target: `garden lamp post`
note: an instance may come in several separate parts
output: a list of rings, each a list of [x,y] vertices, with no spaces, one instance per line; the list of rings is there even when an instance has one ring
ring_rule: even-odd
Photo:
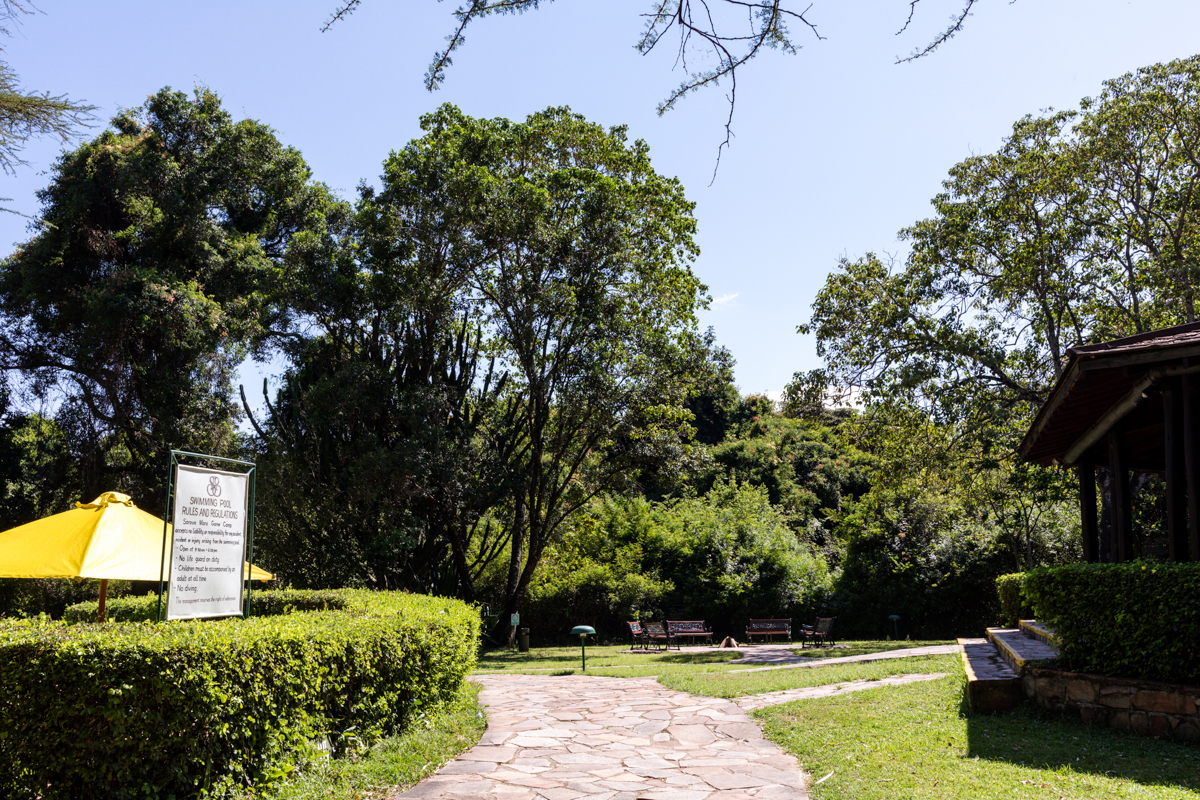
[[[589,634],[595,634],[595,630],[592,626],[580,625],[574,627],[571,631],[571,635],[579,635],[581,644],[582,667],[582,671],[586,671],[586,636]]]
[[[896,640],[898,640],[898,620],[900,619],[900,615],[893,614],[888,617],[893,623]]]

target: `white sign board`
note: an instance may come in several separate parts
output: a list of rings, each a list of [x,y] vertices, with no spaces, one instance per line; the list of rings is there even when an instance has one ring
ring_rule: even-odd
[[[247,475],[179,465],[176,469],[173,517],[173,535],[170,564],[170,589],[166,616],[167,620],[235,616],[242,615],[243,575],[247,533]]]

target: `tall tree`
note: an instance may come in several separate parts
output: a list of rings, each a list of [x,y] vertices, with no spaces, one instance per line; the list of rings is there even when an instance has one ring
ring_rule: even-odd
[[[101,465],[87,474],[85,490],[99,492],[119,482],[145,502],[161,494],[167,450],[173,447],[223,454],[235,444],[230,377],[251,344],[278,320],[268,292],[288,240],[320,209],[324,190],[310,184],[308,169],[298,151],[281,145],[268,127],[250,120],[234,122],[211,91],[198,89],[193,98],[164,88],[142,107],[116,116],[109,131],[60,158],[52,169],[52,183],[39,193],[46,226],[0,265],[0,369],[21,376],[26,390],[60,397],[63,411],[86,436],[72,436],[85,462]]]
[[[491,334],[491,349],[512,375],[512,401],[520,410],[516,421],[529,446],[517,469],[511,511],[512,541],[502,620],[518,609],[544,551],[564,522],[599,492],[629,485],[641,467],[655,463],[659,449],[675,443],[688,415],[682,406],[690,390],[691,357],[698,352],[694,313],[706,291],[688,267],[695,255],[693,207],[677,180],[664,178],[652,170],[645,142],[627,143],[624,128],[603,129],[564,109],[548,109],[521,122],[471,120],[444,107],[433,123],[433,135],[454,141],[461,152],[487,154],[488,182],[476,230],[489,259],[476,284]]]
[[[987,474],[975,494],[991,506],[990,516],[1008,532],[1016,563],[1026,565],[1038,561],[1033,533],[1062,505],[1069,476],[1014,464],[1016,444],[1066,364],[1068,348],[1195,319],[1195,284],[1200,275],[1197,207],[1200,185],[1200,57],[1147,67],[1106,83],[1098,98],[1084,100],[1079,111],[1022,118],[997,153],[974,157],[956,165],[933,203],[936,215],[900,232],[913,246],[904,265],[886,265],[873,255],[844,262],[817,296],[811,320],[800,330],[815,333],[832,382],[862,389],[870,402],[920,411],[955,433],[949,441],[973,469]],[[1021,502],[1000,502],[1015,495]]]
[[[944,191],[932,200],[937,215],[900,232],[913,246],[905,265],[886,265],[874,256],[845,261],[817,296],[812,319],[800,329],[815,334],[835,382],[862,387],[880,397],[913,393],[951,418],[981,413],[986,420],[1011,411],[1026,419],[1034,412],[1065,365],[1067,347],[1194,319],[1194,294],[1200,238],[1196,215],[1200,175],[1200,57],[1149,67],[1106,83],[1100,97],[1083,101],[1082,110],[1021,119],[997,153],[969,158],[952,169]]]

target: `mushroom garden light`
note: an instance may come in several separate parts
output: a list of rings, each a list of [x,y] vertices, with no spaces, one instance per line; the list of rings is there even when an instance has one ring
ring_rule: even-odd
[[[574,627],[571,631],[571,635],[579,635],[581,644],[582,667],[582,671],[586,671],[586,636],[589,634],[595,634],[595,630],[592,626],[581,625]]]

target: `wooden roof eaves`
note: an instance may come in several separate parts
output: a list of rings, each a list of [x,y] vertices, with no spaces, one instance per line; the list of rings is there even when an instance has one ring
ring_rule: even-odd
[[[1149,371],[1134,385],[1064,452],[1062,463],[1069,466],[1073,465],[1083,453],[1105,435],[1124,417],[1140,404],[1147,396],[1146,392],[1158,381],[1163,378],[1194,374],[1200,372],[1200,365],[1185,366]]]
[[[1041,435],[1054,413],[1070,392],[1082,372],[1078,357],[1074,355],[1071,362],[1054,388],[1049,399],[1043,405],[1033,423],[1018,447],[1018,454],[1025,460],[1029,451],[1035,442]]]
[[[1135,352],[1127,352],[1115,355],[1103,352],[1077,354],[1075,357],[1082,372],[1090,372],[1094,370],[1154,363],[1174,359],[1182,359],[1200,355],[1200,342],[1186,346],[1165,347]]]

